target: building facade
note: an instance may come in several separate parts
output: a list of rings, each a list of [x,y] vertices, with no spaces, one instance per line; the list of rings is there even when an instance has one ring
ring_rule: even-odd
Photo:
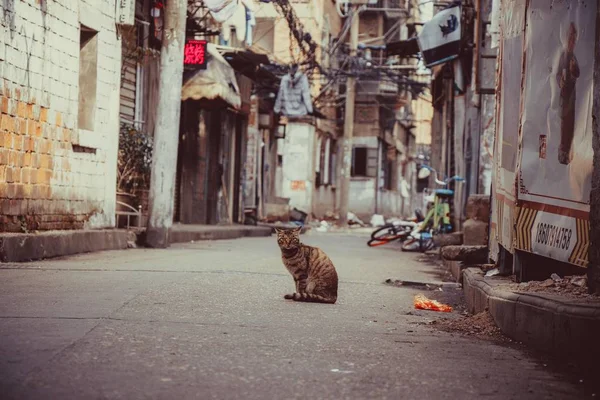
[[[589,274],[588,286],[598,292],[597,223],[597,201],[593,183],[597,182],[598,170],[596,166],[598,124],[593,122],[597,118],[599,57],[598,48],[600,29],[597,22],[600,11],[597,2],[588,0],[552,4],[537,0],[498,0],[493,2],[492,43],[499,50],[496,79],[497,97],[492,186],[492,212],[489,245],[491,258],[497,262],[502,272],[515,275],[521,281],[547,279],[553,273],[563,276]]]
[[[374,213],[386,216],[410,216],[414,210],[412,200],[416,194],[416,165],[414,160],[416,148],[415,114],[411,103],[418,98],[416,87],[411,86],[418,69],[416,57],[388,56],[386,49],[387,44],[414,36],[420,19],[419,7],[412,1],[387,1],[368,2],[359,15],[359,56],[364,62],[359,67],[359,77],[356,84],[356,92],[349,209],[367,222]],[[345,84],[341,83],[338,92],[341,98],[345,98]]]
[[[319,69],[307,71],[310,85],[313,107],[319,110],[319,115],[310,115],[299,118],[290,118],[283,138],[263,130],[262,143],[268,145],[262,158],[261,173],[261,196],[265,218],[277,218],[281,215],[269,215],[268,209],[279,210],[282,203],[318,218],[335,212],[339,204],[336,188],[339,128],[338,116],[334,93],[337,89]],[[257,24],[253,51],[269,54],[274,64],[285,65],[300,63],[305,58],[290,28],[290,24],[273,4],[262,4],[256,16]],[[334,61],[329,53],[335,37],[340,33],[342,22],[333,2],[322,0],[313,2],[292,2],[291,6],[296,14],[298,21],[311,36],[313,41],[319,44],[316,50],[315,60],[323,70],[330,70]],[[261,102],[261,116],[263,120],[272,120],[272,98],[262,97]]]
[[[0,3],[0,231],[26,232],[36,230],[93,228],[111,227],[115,225],[116,170],[119,124],[119,99],[121,52],[121,40],[117,27],[122,23],[133,23],[131,14],[118,15],[115,0],[33,2],[18,0]]]

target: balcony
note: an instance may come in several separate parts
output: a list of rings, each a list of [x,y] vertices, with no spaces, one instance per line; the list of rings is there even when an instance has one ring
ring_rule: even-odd
[[[406,12],[406,0],[368,0],[366,6],[367,4],[367,12],[370,11],[374,12],[379,11],[384,12],[387,18],[397,18],[401,16]]]
[[[360,102],[369,98],[377,98],[379,102],[388,103],[395,103],[399,100],[400,92],[398,83],[387,79],[373,80],[367,80],[359,79],[356,84],[356,91],[357,101]]]

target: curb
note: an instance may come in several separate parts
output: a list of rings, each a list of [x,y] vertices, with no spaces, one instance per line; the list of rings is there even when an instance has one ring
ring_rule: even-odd
[[[272,228],[267,227],[241,226],[233,229],[229,227],[220,228],[218,227],[211,227],[210,229],[194,230],[172,230],[170,234],[170,244],[195,241],[210,240],[220,240],[235,239],[243,237],[269,237],[272,233]]]
[[[48,231],[35,234],[20,234],[10,233],[0,234],[0,262],[25,262],[76,254],[109,250],[127,249],[127,230],[74,230],[72,231]]]
[[[128,232],[124,230],[108,229],[104,230],[81,230],[47,231],[34,234],[0,233],[0,262],[8,263],[9,262],[16,263],[34,261],[71,255],[109,250],[124,250],[128,248]],[[243,237],[270,237],[272,229],[268,227],[251,227],[247,226],[233,227],[224,227],[212,226],[201,229],[172,230],[170,234],[170,243],[181,243],[194,241],[209,240],[235,239]]]
[[[496,324],[507,336],[540,350],[562,356],[575,357],[592,360],[597,360],[600,356],[600,302],[587,303],[565,300],[556,300],[534,293],[517,293],[497,289],[485,279],[483,274],[479,269],[473,268],[463,270],[463,288],[469,312],[474,314],[482,312],[488,309]]]
[[[284,224],[264,223],[258,223],[256,226],[258,227],[271,229],[271,232],[274,233],[276,228],[296,228],[299,226],[289,223],[291,224]],[[301,234],[305,234],[311,228],[304,225],[303,225],[301,230],[300,231]]]
[[[443,265],[449,270],[452,276],[455,280],[455,282],[461,283],[460,282],[462,281],[462,277],[463,271],[468,267],[465,267],[463,263],[459,261],[452,261],[446,260],[442,258]]]

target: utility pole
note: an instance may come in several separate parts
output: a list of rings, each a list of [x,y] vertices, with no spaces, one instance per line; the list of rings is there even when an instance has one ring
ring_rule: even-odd
[[[343,146],[343,155],[341,173],[341,186],[340,209],[340,225],[345,226],[348,221],[347,216],[349,205],[350,179],[351,172],[353,145],[353,135],[355,107],[356,87],[356,79],[351,72],[347,79],[346,88]],[[350,53],[351,61],[350,63],[351,69],[357,53],[359,28],[359,17],[360,9],[356,6],[353,7],[350,34]]]
[[[174,194],[175,186],[181,103],[181,94],[183,71],[186,16],[187,12],[187,0],[168,0],[165,9],[165,21],[162,41],[159,84],[159,98],[153,150],[149,199],[149,217],[146,242],[147,246],[157,248],[165,248],[169,246],[169,232],[173,222]]]

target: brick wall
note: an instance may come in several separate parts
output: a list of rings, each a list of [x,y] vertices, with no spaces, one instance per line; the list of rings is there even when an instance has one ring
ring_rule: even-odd
[[[0,2],[0,231],[21,231],[61,229],[97,228],[114,226],[116,163],[118,143],[118,118],[121,52],[121,45],[115,29],[115,0],[16,0],[9,2]],[[80,23],[97,32],[97,82],[92,127],[86,131],[78,129],[80,55]]]

